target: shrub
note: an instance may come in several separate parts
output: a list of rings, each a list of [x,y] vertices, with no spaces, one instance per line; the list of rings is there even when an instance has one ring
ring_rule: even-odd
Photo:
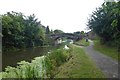
[[[66,56],[64,54],[64,50],[60,49],[57,50],[53,52],[49,55],[47,57],[53,62],[55,66],[59,66],[64,62],[66,61]]]

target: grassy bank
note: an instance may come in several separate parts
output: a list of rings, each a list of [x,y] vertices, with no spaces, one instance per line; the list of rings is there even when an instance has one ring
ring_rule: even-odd
[[[89,40],[87,43],[85,39],[81,39],[83,40],[80,40],[76,42],[73,43],[80,46],[89,46]]]
[[[94,40],[94,46],[95,50],[96,50],[114,59],[118,61],[118,53],[117,48],[113,47],[111,47],[104,45],[100,44],[100,41],[98,40]]]
[[[54,77],[59,78],[104,78],[104,76],[101,71],[97,68],[96,67],[95,65],[89,57],[88,59],[88,57],[85,53],[83,49],[82,49],[77,46],[73,46],[72,49],[72,51],[70,52],[72,56],[69,61],[65,63],[58,68],[58,74]]]

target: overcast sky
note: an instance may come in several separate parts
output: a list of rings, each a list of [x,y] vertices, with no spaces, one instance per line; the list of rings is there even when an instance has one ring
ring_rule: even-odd
[[[72,32],[84,30],[86,29],[87,18],[89,18],[89,16],[92,12],[93,11],[98,7],[105,1],[103,0],[0,0],[0,14],[3,14],[10,11],[21,12],[25,15],[35,14],[38,19],[40,20],[42,24],[46,26],[49,25],[50,29],[54,29],[52,30],[58,29],[63,30],[65,32]]]

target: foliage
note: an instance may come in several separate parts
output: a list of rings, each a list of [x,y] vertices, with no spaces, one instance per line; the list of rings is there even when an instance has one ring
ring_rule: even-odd
[[[87,43],[86,40],[84,38],[83,39],[75,42],[73,43],[80,46],[89,46],[89,40]]]
[[[77,38],[76,41],[78,41],[84,37],[85,37],[84,31],[79,32],[81,31],[77,31],[73,33]]]
[[[74,45],[72,45],[71,47],[70,45],[71,51],[68,53],[71,53],[71,58],[68,60],[70,61],[68,61],[62,65],[61,65],[57,71],[58,71],[58,74],[54,77],[57,78],[72,78],[70,79],[79,78],[103,78],[105,77],[103,73],[99,70],[89,57],[85,54],[84,50],[78,46]]]
[[[109,2],[103,3],[101,7],[97,8],[96,11],[93,12],[90,19],[89,18],[88,24],[89,28],[93,30],[96,34],[100,36],[101,38],[102,43],[104,43],[108,44],[112,46],[119,46],[119,50],[120,48],[120,1],[118,2]]]
[[[15,68],[16,67],[12,67],[8,66],[5,71],[6,72],[2,72],[2,77],[5,78],[43,78],[41,77],[45,76],[45,72],[44,68],[45,70],[44,60],[44,56],[40,57],[36,57],[34,60],[33,59],[31,63],[24,61],[22,61],[18,63],[20,65],[18,66]]]
[[[85,32],[83,31],[78,31],[74,32],[74,34],[80,36],[80,35],[84,36]]]
[[[41,21],[38,21],[34,14],[29,16],[26,16],[21,13],[14,12],[12,11],[13,12],[9,12],[6,14],[2,15],[2,27],[3,43],[3,48],[4,50],[14,48],[24,48],[28,47],[41,46],[44,44],[45,40],[45,32],[46,34],[45,27],[39,22]]]
[[[55,31],[54,29],[54,34],[56,34],[65,33],[61,30],[56,29]]]
[[[84,31],[80,31],[82,32],[80,33],[84,35],[86,33]]]
[[[81,35],[81,32],[79,31],[73,33],[76,35],[79,36]]]
[[[56,50],[55,52],[53,52],[49,55],[48,56],[51,61],[54,60],[56,61],[54,62],[53,62],[55,66],[59,66],[64,62],[66,61],[66,56],[62,53],[64,53],[64,50],[60,49]]]
[[[50,45],[51,45],[55,42],[54,41],[51,37],[50,39],[51,36],[49,35],[53,34],[53,33],[52,29],[51,32],[48,25],[46,28],[45,40],[46,38],[45,43],[45,44]]]
[[[46,34],[49,34],[50,32],[49,26],[47,26],[46,29]]]
[[[60,49],[56,50],[50,53],[45,56],[33,58],[35,59],[31,61],[31,63],[24,61],[19,62],[18,64],[20,64],[15,68],[16,67],[12,67],[8,66],[5,70],[5,72],[2,72],[2,77],[5,78],[53,78],[56,73],[54,72],[56,68],[65,62],[66,62],[67,58],[70,56],[69,53],[71,51],[67,50]]]

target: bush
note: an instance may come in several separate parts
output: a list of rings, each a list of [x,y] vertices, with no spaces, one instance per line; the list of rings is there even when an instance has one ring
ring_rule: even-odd
[[[2,77],[5,78],[41,78],[45,77],[45,71],[44,58],[46,57],[42,56],[43,57],[36,57],[34,60],[33,59],[31,63],[24,61],[22,61],[18,63],[20,65],[15,68],[16,67],[12,67],[8,66],[5,70],[5,72],[2,72]]]
[[[53,62],[55,66],[59,66],[64,62],[66,61],[66,57],[64,53],[64,50],[60,49],[57,50],[53,52],[49,55],[47,57]]]

